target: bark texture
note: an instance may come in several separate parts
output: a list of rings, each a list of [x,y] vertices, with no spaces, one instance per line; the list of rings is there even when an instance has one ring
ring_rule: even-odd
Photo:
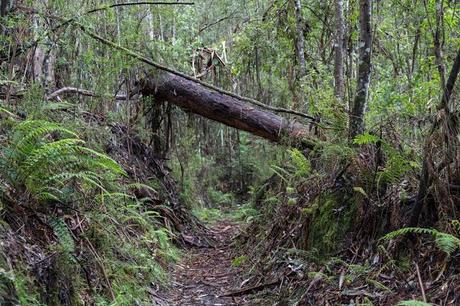
[[[334,68],[335,90],[335,94],[337,98],[341,101],[343,101],[345,88],[344,83],[344,27],[343,4],[343,0],[335,0],[335,18],[336,28],[334,48]]]
[[[370,82],[371,66],[372,39],[371,26],[371,0],[360,0],[360,32],[359,51],[358,76],[356,94],[350,116],[349,139],[353,140],[356,135],[361,134],[364,130],[364,111],[366,106],[369,86]]]
[[[300,0],[295,0],[294,2],[295,6],[296,24],[297,37],[296,42],[296,49],[299,62],[300,69],[299,70],[300,77],[302,77],[306,75],[306,63],[304,51],[304,35],[303,26],[301,2]]]
[[[12,4],[12,1],[14,0],[0,0],[0,15],[1,17],[6,16]]]
[[[191,112],[238,129],[243,130],[272,141],[280,143],[287,143],[308,148],[313,148],[315,144],[312,139],[308,127],[297,122],[290,122],[286,119],[270,112],[264,111],[236,98],[220,92],[209,89],[197,83],[179,76],[168,73],[163,73],[155,77],[151,76],[145,78],[140,81],[140,92],[145,96],[153,96],[159,101],[166,101],[176,105],[187,111]]]

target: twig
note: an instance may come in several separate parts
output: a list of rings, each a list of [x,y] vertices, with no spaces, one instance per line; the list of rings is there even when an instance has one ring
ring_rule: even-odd
[[[203,26],[198,30],[198,34],[200,34],[205,30],[219,23],[228,19],[233,18],[236,12],[232,12],[230,15],[223,17],[215,21],[208,24],[206,24]]]
[[[321,268],[318,275],[316,275],[310,283],[305,292],[304,292],[299,300],[300,303],[307,295],[310,290],[314,286],[320,281],[321,281],[323,277],[322,273],[324,269],[325,268]]]
[[[220,297],[235,296],[242,295],[242,294],[260,290],[266,287],[275,285],[279,283],[281,279],[277,279],[269,282],[258,285],[240,289],[220,295]]]
[[[102,95],[94,93],[94,92],[84,89],[73,87],[64,87],[55,91],[49,95],[44,98],[48,101],[57,98],[60,94],[67,93],[76,93],[84,96],[97,97],[102,97]],[[126,100],[127,96],[125,95],[116,95],[114,98],[117,100]]]
[[[421,290],[422,296],[424,302],[427,303],[426,295],[425,292],[423,284],[420,273],[419,267],[417,263],[415,264],[416,268],[416,271],[419,284]]]

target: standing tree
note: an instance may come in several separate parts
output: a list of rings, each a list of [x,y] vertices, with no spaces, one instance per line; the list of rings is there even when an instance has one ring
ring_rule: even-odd
[[[360,0],[360,20],[359,18],[360,28],[359,57],[358,66],[358,74],[356,94],[350,115],[349,132],[349,139],[353,140],[355,136],[363,132],[364,130],[364,111],[366,106],[370,81],[371,69],[372,38],[371,25],[371,0]]]
[[[305,76],[306,72],[306,62],[304,52],[304,36],[302,16],[302,9],[300,0],[295,0],[294,3],[295,7],[296,23],[296,32],[297,30],[296,37],[297,35],[296,44],[296,50],[300,68],[299,71],[299,76],[301,77]]]
[[[344,68],[344,28],[343,5],[343,0],[335,0],[335,22],[336,30],[335,34],[334,51],[335,55],[334,60],[334,75],[335,85],[334,92],[337,98],[341,101],[343,100],[345,87],[344,86],[344,78],[343,74]]]
[[[0,16],[5,16],[8,12],[10,8],[12,1],[13,0],[1,0],[0,3]]]

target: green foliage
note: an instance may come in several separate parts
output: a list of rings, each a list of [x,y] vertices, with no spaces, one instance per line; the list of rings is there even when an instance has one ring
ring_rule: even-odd
[[[31,284],[33,283],[32,276],[27,273],[23,268],[16,268],[14,272],[11,270],[11,275],[18,300],[20,305],[29,306],[35,306],[46,305],[40,302],[39,294],[37,288],[34,288]]]
[[[353,222],[355,215],[356,207],[353,201],[353,198],[345,198],[340,194],[324,194],[317,197],[311,205],[316,209],[306,212],[311,215],[311,223],[309,231],[309,237],[310,247],[318,249],[318,250],[321,255],[328,255],[338,248],[341,244],[347,232],[353,228]]]
[[[295,169],[295,173],[294,175],[299,178],[306,178],[311,172],[311,165],[309,160],[297,149],[290,149],[288,151],[290,155],[291,160]]]
[[[405,154],[394,148],[385,143],[383,144],[385,154],[388,156],[384,169],[378,173],[378,183],[387,182],[391,183],[395,183],[401,180],[409,171],[413,169],[420,170],[420,166],[409,158]]]
[[[241,265],[245,264],[245,263],[247,260],[248,259],[247,256],[243,255],[242,256],[234,257],[236,258],[232,259],[232,266],[237,267],[241,266]]]
[[[366,132],[366,133],[358,135],[357,135],[353,141],[354,144],[363,145],[372,143],[376,143],[379,139],[379,137],[370,134]]]
[[[109,282],[117,301],[124,305],[137,301],[148,303],[149,299],[146,289],[151,283],[167,282],[167,275],[160,263],[166,263],[178,260],[179,252],[171,243],[172,233],[161,226],[158,212],[145,209],[143,202],[137,200],[128,193],[137,187],[157,192],[152,186],[141,183],[120,183],[125,172],[113,159],[91,148],[72,131],[56,123],[43,120],[28,120],[13,125],[12,131],[8,133],[0,153],[0,191],[9,198],[13,195],[21,195],[20,202],[27,196],[26,203],[34,210],[33,203],[44,204],[59,203],[65,212],[69,207],[77,210],[84,225],[77,234],[80,243],[76,245],[73,234],[62,218],[51,218],[49,223],[59,243],[49,248],[49,252],[56,252],[51,268],[57,279],[41,290],[36,289],[34,276],[23,277],[23,283],[15,280],[14,285],[22,305],[37,305],[46,298],[47,303],[57,304],[63,295],[76,303],[79,295],[88,290],[81,266],[91,270],[95,277]],[[98,304],[104,305],[110,299],[103,288],[95,290],[99,296]],[[53,215],[54,206],[44,205],[39,209],[47,214]],[[29,299],[22,298],[21,287],[31,293]],[[31,294],[36,291],[41,293],[36,296]],[[15,268],[14,275],[19,272]]]
[[[423,301],[412,300],[408,300],[406,301],[402,301],[397,303],[396,305],[399,306],[430,306],[433,304],[422,302]]]
[[[261,216],[260,212],[256,209],[253,207],[251,203],[245,203],[234,208],[234,209],[230,214],[230,219],[237,221],[241,221],[245,223],[249,223],[254,221],[259,217]]]
[[[380,239],[387,240],[393,239],[399,236],[403,236],[409,234],[424,234],[432,236],[435,240],[436,245],[440,250],[444,252],[448,255],[451,255],[455,250],[460,248],[460,239],[453,235],[446,233],[433,229],[413,227],[407,227],[389,233]]]
[[[74,254],[75,250],[75,243],[71,234],[66,224],[62,219],[58,218],[53,218],[49,223],[49,224],[52,228],[54,232],[54,233],[58,239],[59,243],[63,250],[66,254],[70,255]]]
[[[106,192],[102,182],[113,180],[117,175],[124,174],[124,170],[111,158],[85,146],[85,142],[77,137],[75,133],[55,123],[42,120],[27,120],[16,125],[10,141],[10,145],[2,150],[0,157],[0,173],[8,182],[9,186],[14,186],[17,192],[24,186],[33,197],[40,202],[49,201],[66,202],[70,193],[78,187],[85,188],[89,191],[93,189]]]
[[[216,208],[196,208],[192,210],[192,213],[198,218],[203,221],[211,224],[223,219],[222,211]]]
[[[219,190],[217,190],[209,186],[208,190],[208,194],[211,201],[213,205],[217,205],[218,207],[227,205],[228,206],[235,202],[234,195],[231,193],[225,193]]]
[[[340,162],[352,158],[355,153],[347,144],[338,142],[339,143],[332,143],[324,142],[319,144],[320,148],[320,152],[321,159],[325,161],[325,163],[332,163],[336,161]]]

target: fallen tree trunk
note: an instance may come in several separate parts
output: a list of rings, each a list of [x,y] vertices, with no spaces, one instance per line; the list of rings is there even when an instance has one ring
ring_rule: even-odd
[[[158,75],[145,78],[140,81],[140,93],[146,96],[153,96],[160,101],[165,101],[175,104],[183,109],[210,119],[253,134],[278,143],[288,144],[312,149],[316,145],[311,136],[310,129],[306,126],[300,123],[294,121],[290,122],[286,119],[273,113],[262,110],[251,105],[239,99],[217,91],[207,88],[202,85],[182,77],[168,73],[162,73]]]

